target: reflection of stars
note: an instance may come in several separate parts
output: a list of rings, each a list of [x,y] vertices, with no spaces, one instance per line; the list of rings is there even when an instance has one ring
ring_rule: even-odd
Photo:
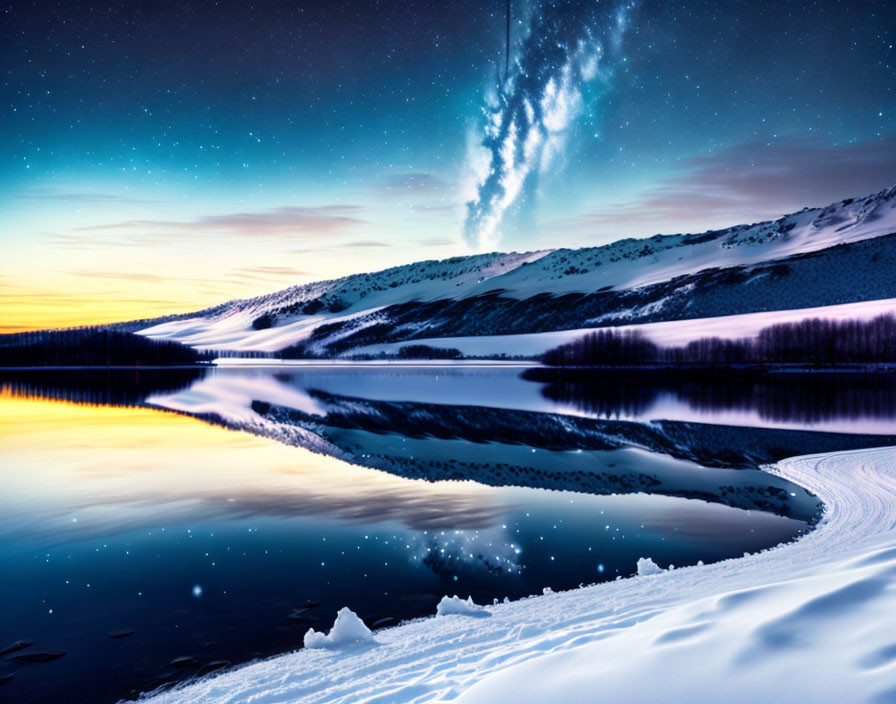
[[[522,552],[521,547],[509,539],[505,525],[491,529],[468,531],[462,530],[430,532],[426,531],[415,535],[406,545],[412,562],[425,565],[437,573],[482,569],[494,573],[519,574],[523,568],[517,558]],[[453,579],[458,580],[454,574]]]

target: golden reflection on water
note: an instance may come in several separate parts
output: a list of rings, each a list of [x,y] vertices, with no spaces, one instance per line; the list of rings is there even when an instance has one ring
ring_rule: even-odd
[[[0,482],[4,489],[0,498],[0,539],[41,538],[54,544],[167,522],[215,520],[255,516],[322,517],[361,522],[395,521],[414,529],[455,528],[483,528],[494,525],[503,509],[497,503],[494,489],[469,482],[429,482],[405,479],[244,433],[211,426],[193,417],[150,409],[84,405],[15,395],[5,388],[0,393]]]

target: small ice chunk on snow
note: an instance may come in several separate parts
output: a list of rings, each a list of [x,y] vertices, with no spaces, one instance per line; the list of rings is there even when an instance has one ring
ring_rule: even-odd
[[[304,647],[309,648],[336,648],[357,643],[373,641],[373,635],[370,630],[356,614],[347,607],[343,607],[339,612],[328,635],[310,628],[304,636]]]
[[[465,615],[481,617],[490,616],[483,606],[475,604],[470,596],[465,601],[456,596],[450,597],[445,594],[437,606],[437,616],[454,615]]]
[[[544,587],[543,590],[543,595],[547,595],[552,594],[554,593],[551,587]]]
[[[640,576],[645,576],[658,574],[663,571],[650,557],[644,558],[643,557],[638,559],[637,564],[637,574]]]

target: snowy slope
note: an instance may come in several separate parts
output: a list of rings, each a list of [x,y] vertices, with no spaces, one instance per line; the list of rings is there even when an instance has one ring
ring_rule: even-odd
[[[491,283],[518,295],[543,290],[538,282],[546,279],[555,281],[549,287],[553,293],[586,292],[602,287],[633,288],[648,285],[711,267],[741,266],[824,249],[841,244],[854,242],[896,232],[896,186],[862,199],[848,199],[823,208],[809,209],[771,221],[734,227],[695,235],[657,235],[647,239],[626,239],[601,247],[572,250],[564,249],[553,251],[533,265],[510,273]]]
[[[896,529],[896,447],[801,457],[781,462],[770,470],[811,490],[825,502],[826,514],[816,530],[796,542],[741,559],[642,576],[486,608],[487,618],[456,615],[428,618],[376,633],[373,642],[328,649],[308,649],[237,669],[152,699],[160,704],[186,702],[271,704],[276,702],[383,703],[455,701],[474,704],[613,701],[718,702],[850,702],[876,704],[896,701]]]
[[[521,302],[515,314],[518,327],[536,302],[540,328],[552,325],[544,302],[555,297],[606,294],[595,309],[598,313],[589,324],[597,325],[606,320],[657,318],[668,307],[670,319],[682,316],[691,296],[711,290],[721,282],[731,287],[753,286],[753,294],[774,283],[778,296],[787,294],[780,278],[789,272],[790,264],[770,268],[767,263],[831,252],[831,261],[793,261],[810,279],[818,276],[819,267],[835,271],[854,264],[840,262],[838,249],[896,233],[896,191],[895,187],[862,199],[847,199],[824,208],[808,209],[773,221],[692,235],[659,235],[646,239],[628,239],[600,247],[503,254],[497,253],[415,263],[371,274],[359,274],[336,280],[294,287],[266,296],[227,303],[192,315],[169,319],[139,331],[151,337],[176,340],[203,349],[274,352],[296,344],[307,345],[306,353],[327,356],[366,343],[353,339],[366,330],[388,329],[391,336],[406,339],[426,337],[426,330],[450,308],[455,321],[440,321],[438,338],[447,336],[443,330],[480,314],[480,302],[500,299],[506,309]],[[833,301],[811,301],[811,289],[800,283],[801,302],[794,307],[891,297],[890,283],[880,281],[891,261],[885,257],[875,268],[875,252],[854,249],[869,268],[860,280],[843,282]],[[744,300],[742,309],[719,312],[709,304],[710,316],[765,309],[754,300]],[[555,329],[582,327],[558,318]],[[563,311],[572,304],[566,299],[557,299]],[[500,320],[490,322],[493,328],[507,325]],[[887,242],[886,254],[890,255],[895,243]],[[874,284],[873,294],[862,288]]]
[[[373,313],[384,305],[410,300],[436,300],[478,290],[490,280],[545,255],[547,251],[524,253],[496,253],[436,261],[424,261],[371,274],[359,274],[336,280],[297,286],[266,296],[230,302],[187,318],[162,323],[140,330],[142,334],[158,339],[172,339],[195,347],[234,350],[276,351],[307,339],[318,326]],[[277,315],[277,325],[263,330],[253,329],[253,321],[266,313]]]
[[[715,337],[730,339],[755,336],[762,328],[781,323],[798,321],[810,318],[822,318],[830,320],[867,320],[882,314],[896,314],[896,299],[865,301],[838,305],[713,317],[616,326],[617,331],[638,331],[658,344],[665,346],[680,346],[701,337]],[[405,345],[416,344],[458,349],[466,357],[498,357],[505,355],[534,358],[553,348],[580,338],[595,328],[580,328],[570,330],[512,335],[492,335],[434,338],[418,338],[404,343],[384,343],[354,348],[350,355],[395,355]]]

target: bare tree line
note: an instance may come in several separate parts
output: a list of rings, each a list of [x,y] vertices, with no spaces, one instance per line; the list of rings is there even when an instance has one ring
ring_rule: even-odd
[[[896,363],[896,316],[885,314],[866,321],[856,320],[839,321],[817,318],[777,324],[761,329],[756,336],[737,339],[724,339],[716,337],[700,338],[680,347],[661,347],[638,331],[597,330],[569,343],[553,348],[542,355],[541,362],[551,366],[585,366],[680,365],[714,366],[763,364],[767,365],[782,364],[832,365]]]
[[[0,366],[20,367],[73,366],[155,366],[193,364],[208,359],[208,355],[176,342],[152,339],[132,333],[118,331],[103,327],[83,327],[59,330],[37,331],[0,335]]]

